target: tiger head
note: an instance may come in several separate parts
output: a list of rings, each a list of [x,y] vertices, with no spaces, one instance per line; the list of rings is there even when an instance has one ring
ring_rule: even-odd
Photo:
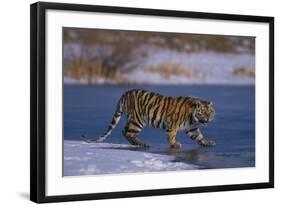
[[[214,119],[215,114],[215,110],[213,106],[213,103],[208,101],[198,100],[200,99],[196,99],[194,100],[193,109],[193,120],[196,122],[203,123],[201,124],[206,124]]]

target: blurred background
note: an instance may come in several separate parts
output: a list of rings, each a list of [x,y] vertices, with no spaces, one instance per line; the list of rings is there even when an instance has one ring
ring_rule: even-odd
[[[109,30],[72,28],[63,28],[63,55],[64,59],[63,63],[64,79],[64,84],[127,84],[131,85],[144,84],[233,84],[238,85],[243,84],[254,84],[255,76],[255,37],[208,35],[154,32]]]

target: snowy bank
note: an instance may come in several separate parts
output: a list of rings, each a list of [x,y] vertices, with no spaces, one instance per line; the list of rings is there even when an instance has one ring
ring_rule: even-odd
[[[94,175],[99,174],[112,174],[125,173],[148,172],[170,171],[198,169],[198,166],[176,161],[175,157],[166,155],[156,154],[145,152],[138,150],[131,150],[137,147],[125,144],[119,144],[103,143],[91,144],[80,141],[76,141],[64,140],[64,176]]]
[[[144,60],[142,65],[139,66],[130,72],[120,74],[119,79],[114,79],[104,78],[100,76],[96,76],[97,79],[94,80],[94,84],[119,84],[123,82],[123,84],[154,84],[159,85],[163,84],[167,85],[174,84],[186,84],[190,85],[199,84],[209,84],[232,85],[255,85],[255,56],[251,54],[238,54],[206,52],[192,53],[160,50],[157,52],[153,52]],[[88,81],[83,79],[79,80],[75,80],[65,76],[64,81],[65,84],[87,84]],[[162,69],[164,68],[169,70]]]

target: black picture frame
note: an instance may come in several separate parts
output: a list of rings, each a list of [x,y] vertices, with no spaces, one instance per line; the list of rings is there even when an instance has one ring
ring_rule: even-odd
[[[164,10],[149,9],[88,5],[76,4],[54,3],[40,2],[30,5],[30,120],[30,199],[35,202],[39,203],[84,200],[91,200],[115,198],[148,196],[191,193],[238,190],[268,188],[274,188],[274,18],[272,17],[210,13]],[[46,170],[45,159],[46,157],[45,140],[46,126],[45,128],[46,106],[46,81],[45,77],[46,71],[45,63],[46,13],[47,9],[60,10],[111,13],[117,13],[135,15],[145,15],[165,17],[175,17],[201,19],[210,19],[236,21],[260,22],[269,24],[269,104],[269,122],[264,122],[269,124],[269,181],[261,183],[235,184],[215,186],[210,186],[186,188],[178,188],[151,190],[101,193],[78,194],[70,195],[46,196]]]

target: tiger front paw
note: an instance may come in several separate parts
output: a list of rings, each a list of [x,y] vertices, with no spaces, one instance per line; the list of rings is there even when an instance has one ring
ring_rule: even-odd
[[[171,144],[171,148],[175,148],[178,149],[182,147],[180,146],[182,146],[180,142],[176,142],[175,144]]]
[[[208,140],[203,138],[202,140],[198,142],[198,144],[204,147],[212,147],[216,146],[216,142],[211,140]]]

